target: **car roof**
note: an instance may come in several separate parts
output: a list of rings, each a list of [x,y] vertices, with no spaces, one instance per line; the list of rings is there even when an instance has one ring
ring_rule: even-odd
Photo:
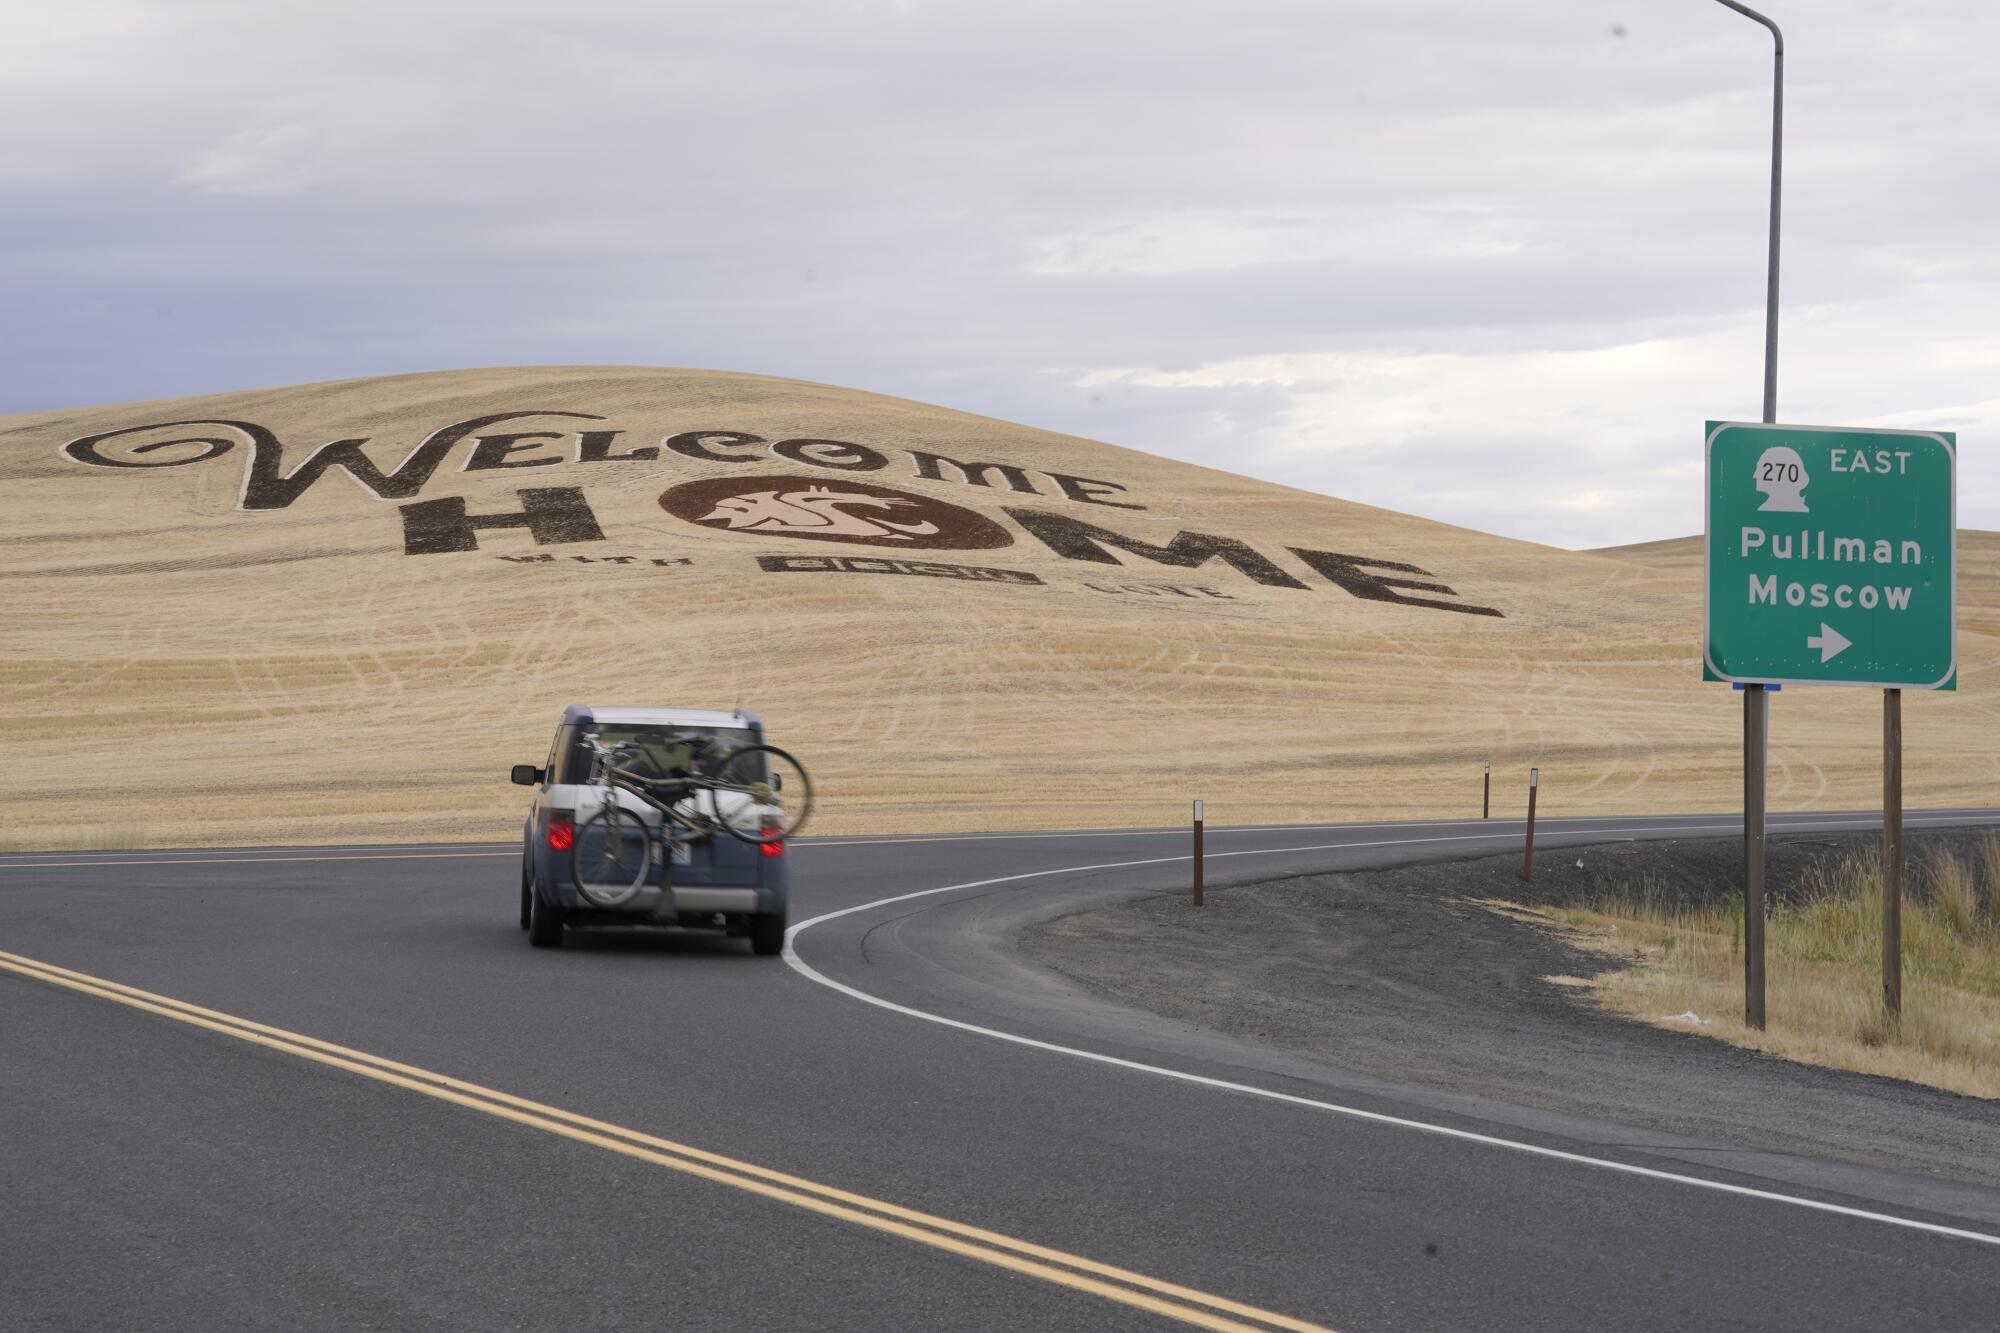
[[[586,705],[574,704],[565,709],[563,721],[567,724],[596,722],[618,724],[647,724],[716,727],[757,726],[757,718],[747,712],[681,708]]]

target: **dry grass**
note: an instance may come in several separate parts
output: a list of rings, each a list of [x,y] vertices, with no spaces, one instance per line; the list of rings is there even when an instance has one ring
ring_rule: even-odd
[[[37,833],[19,833],[11,831],[0,833],[0,855],[35,852],[62,851],[120,851],[141,850],[175,845],[174,835],[161,833],[146,826],[115,818],[97,822],[66,824],[55,830]]]
[[[540,759],[566,702],[751,703],[822,787],[821,832],[1178,824],[1199,796],[1214,823],[1473,815],[1482,758],[1495,761],[1494,814],[1521,812],[1528,766],[1540,766],[1544,815],[1729,809],[1738,797],[1740,728],[1734,695],[1697,679],[1701,583],[1683,542],[1620,557],[1553,550],[1229,475],[1117,447],[874,395],[754,376],[626,368],[537,368],[404,376],[0,419],[0,580],[13,608],[0,633],[0,828],[14,846],[105,845],[129,822],[170,844],[508,838],[525,803],[506,768]],[[1216,563],[1181,569],[1123,556],[1122,567],[1060,559],[1023,533],[1007,548],[937,556],[1038,574],[1038,587],[854,574],[764,574],[755,555],[881,552],[692,527],[659,508],[664,488],[694,478],[800,471],[761,452],[742,465],[680,456],[466,472],[462,444],[419,498],[461,497],[475,515],[517,509],[522,486],[583,487],[607,540],[537,549],[520,530],[485,532],[478,551],[404,557],[397,508],[330,474],[286,510],[238,510],[243,451],[181,467],[85,468],[58,455],[75,436],[149,422],[222,418],[261,422],[295,452],[354,436],[390,468],[429,430],[480,415],[529,409],[597,413],[603,422],[530,421],[520,428],[613,427],[632,451],[693,428],[849,440],[883,451],[891,465],[864,477],[978,510],[1013,530],[1002,504],[1067,515],[1160,545],[1184,530],[1239,538],[1309,586],[1266,587]],[[1988,740],[2000,727],[2000,694],[1983,686],[2000,657],[2000,539],[1969,533],[1960,541],[1962,694],[1906,701],[1910,804],[1988,805],[2000,783]],[[1879,721],[1866,691],[1791,691],[1772,706],[1774,808],[1864,807],[1879,789]],[[1357,599],[1303,568],[1292,545],[1415,564],[1503,619]],[[1045,479],[1037,496],[913,476],[906,449],[1121,483],[1129,510],[1065,501]],[[1205,584],[1226,598],[1117,593],[1128,584]],[[577,555],[635,557],[634,566],[576,563]],[[92,800],[50,799],[87,780]],[[498,558],[552,553],[547,565]]]
[[[1796,892],[1775,907],[1767,926],[1767,1029],[1754,1032],[1743,1021],[1741,895],[1718,907],[1669,906],[1657,886],[1643,883],[1590,909],[1544,908],[1535,913],[1586,947],[1630,960],[1633,966],[1607,971],[1593,979],[1595,997],[1607,1008],[1666,1027],[1692,1031],[1788,1059],[1912,1081],[1980,1097],[2000,1099],[2000,837],[1989,833],[1974,856],[1937,851],[1913,863],[1904,907],[1903,1015],[1899,1024],[1887,1022],[1880,996],[1882,886],[1879,854],[1827,858],[1814,866]],[[1708,1023],[1703,1026],[1678,1017],[1691,1012]]]

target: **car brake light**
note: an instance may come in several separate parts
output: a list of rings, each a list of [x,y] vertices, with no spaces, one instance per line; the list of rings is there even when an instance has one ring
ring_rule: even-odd
[[[759,844],[760,853],[763,857],[770,858],[781,857],[784,853],[784,844],[781,840],[764,841]]]
[[[575,828],[572,815],[564,814],[553,814],[550,820],[547,831],[548,846],[554,851],[568,851],[574,846]]]

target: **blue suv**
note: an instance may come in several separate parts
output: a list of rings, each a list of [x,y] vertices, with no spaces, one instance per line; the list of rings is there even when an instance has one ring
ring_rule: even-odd
[[[566,926],[669,926],[747,936],[757,955],[776,955],[782,951],[788,908],[788,868],[783,842],[753,843],[719,835],[689,841],[660,839],[645,887],[617,908],[592,907],[576,889],[570,852],[577,834],[580,789],[588,786],[596,746],[674,747],[703,741],[724,751],[764,742],[762,724],[754,714],[705,710],[571,705],[566,709],[544,766],[515,765],[511,780],[535,789],[534,803],[524,824],[519,921],[534,947],[559,948]],[[641,812],[657,832],[659,811]],[[583,800],[594,808],[597,788]]]

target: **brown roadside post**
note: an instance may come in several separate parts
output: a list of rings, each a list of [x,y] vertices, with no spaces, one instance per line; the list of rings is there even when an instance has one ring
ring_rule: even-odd
[[[1532,865],[1534,841],[1534,832],[1538,786],[1538,768],[1531,768],[1526,831],[1524,866],[1522,877],[1525,881],[1532,881]]]
[[[1901,689],[1884,689],[1884,831],[1883,838],[1884,884],[1882,947],[1882,993],[1886,1017],[1892,1025],[1900,1021],[1901,1003],[1901,904],[1903,880],[1903,826]]]
[[[1198,799],[1193,802],[1193,870],[1192,893],[1193,906],[1198,910],[1204,906],[1203,858],[1203,802]]]
[[[1483,762],[1484,775],[1483,780],[1482,819],[1490,818],[1491,759]]]

